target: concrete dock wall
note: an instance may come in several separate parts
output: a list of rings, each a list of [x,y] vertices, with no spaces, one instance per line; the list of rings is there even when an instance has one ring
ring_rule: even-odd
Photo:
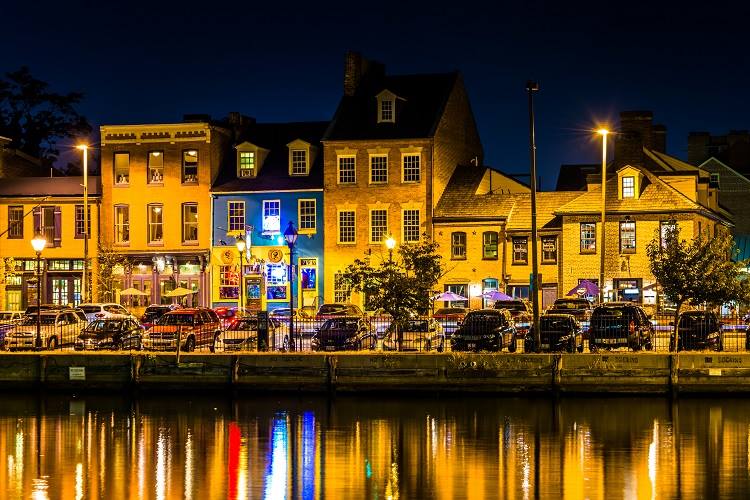
[[[501,354],[436,353],[432,354],[380,353],[314,353],[182,354],[178,360],[174,354],[41,352],[41,353],[0,353],[0,386],[9,389],[35,388],[64,389],[157,389],[180,390],[229,389],[257,391],[353,392],[358,391],[499,392],[644,393],[695,392],[711,393],[734,392],[750,392],[750,354],[688,353]]]

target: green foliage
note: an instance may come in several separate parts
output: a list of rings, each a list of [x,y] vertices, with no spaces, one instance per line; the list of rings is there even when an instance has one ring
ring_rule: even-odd
[[[367,307],[374,309],[381,308],[393,316],[394,320],[404,320],[414,313],[426,313],[430,306],[430,295],[433,288],[443,274],[441,256],[437,254],[438,245],[425,235],[419,243],[401,245],[393,260],[384,259],[377,265],[372,265],[370,256],[356,260],[348,266],[343,275],[344,282],[354,291],[365,294],[367,298]]]
[[[59,153],[56,144],[58,140],[72,138],[90,133],[92,129],[87,119],[76,111],[75,106],[81,102],[83,94],[76,92],[61,94],[50,91],[46,82],[34,78],[28,68],[24,66],[16,71],[7,73],[4,79],[0,79],[0,135],[10,138],[14,147],[32,156],[52,161],[56,159]]]
[[[119,267],[126,267],[131,264],[126,256],[119,253],[110,247],[100,243],[98,248],[97,263],[97,278],[98,300],[106,302],[113,302],[116,296],[116,275],[115,270]]]

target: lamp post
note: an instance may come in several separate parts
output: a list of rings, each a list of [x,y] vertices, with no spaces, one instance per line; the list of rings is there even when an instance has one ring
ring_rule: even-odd
[[[537,189],[537,170],[536,157],[535,126],[533,100],[533,93],[539,90],[538,82],[528,81],[526,87],[528,94],[529,129],[530,151],[531,225],[531,243],[532,265],[531,281],[530,286],[532,294],[532,310],[533,314],[532,323],[532,330],[534,333],[534,345],[537,352],[540,352],[541,345],[540,340],[539,320],[540,316],[539,293],[539,280],[537,246],[537,211],[536,207]]]
[[[41,307],[41,254],[45,247],[47,242],[43,234],[39,233],[31,240],[31,244],[36,254],[37,293],[37,305],[36,332],[35,347],[40,350],[41,347],[41,314],[40,316]]]
[[[600,304],[604,302],[605,264],[605,248],[606,244],[605,240],[606,234],[605,226],[606,216],[606,166],[607,144],[607,137],[609,132],[606,128],[601,128],[596,132],[602,136],[602,140],[601,189],[601,223],[600,264],[599,293],[599,300]]]
[[[89,238],[88,229],[88,180],[87,155],[88,145],[82,144],[77,146],[78,149],[82,150],[83,158],[83,225],[84,247],[84,262],[82,274],[82,288],[81,301],[85,304],[88,300],[88,288],[87,284],[88,274],[88,242]]]
[[[392,263],[393,251],[395,247],[396,243],[396,240],[391,236],[390,236],[385,240],[385,244],[389,252],[389,263]]]
[[[294,248],[297,240],[298,234],[291,221],[290,221],[287,228],[284,233],[284,239],[285,239],[290,252],[289,273],[289,288],[290,292],[289,307],[290,305],[289,320],[290,350],[296,351],[293,325],[294,307],[293,301],[294,293],[294,277],[293,262]]]
[[[244,279],[243,258],[244,252],[245,254],[246,244],[244,239],[241,235],[236,238],[236,245],[239,255],[240,264],[239,267],[239,286],[238,309],[237,316],[241,316],[243,309],[243,283]]]

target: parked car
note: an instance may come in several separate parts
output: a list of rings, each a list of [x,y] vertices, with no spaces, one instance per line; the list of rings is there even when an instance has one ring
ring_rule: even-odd
[[[100,350],[104,349],[117,350],[141,350],[141,340],[144,329],[133,316],[120,315],[97,319],[87,325],[80,334],[74,346],[74,350]]]
[[[149,328],[155,324],[158,319],[168,312],[181,308],[181,306],[174,304],[168,305],[149,305],[145,310],[140,320],[142,325],[146,328]]]
[[[643,309],[635,304],[627,302],[611,302],[595,307],[591,317],[589,331],[589,350],[594,351],[601,348],[608,349],[622,347],[638,350],[642,349],[651,350],[654,333],[653,325]]]
[[[593,310],[592,302],[585,298],[575,298],[569,297],[567,298],[560,298],[556,299],[553,305],[548,309],[547,313],[558,314],[571,314],[580,322],[585,321],[589,321]]]
[[[357,305],[345,303],[328,303],[320,306],[315,315],[316,319],[328,319],[336,317],[357,317],[362,318],[365,316],[363,311]]]
[[[715,313],[711,311],[705,311],[695,310],[680,313],[678,320],[678,335],[677,350],[693,350],[710,349],[718,351],[723,351],[722,330],[722,324]]]
[[[79,308],[84,311],[87,321],[91,322],[97,319],[106,318],[114,316],[132,316],[132,314],[122,305],[115,303],[87,303],[85,304],[80,304]]]
[[[582,352],[584,347],[583,342],[582,328],[574,315],[570,314],[547,313],[540,317],[540,349],[542,352],[559,351],[565,351],[572,353],[577,351]],[[532,329],[530,333],[525,339],[524,350],[527,352],[535,352],[535,337]]]
[[[311,349],[314,351],[328,351],[351,350],[374,349],[376,345],[376,337],[370,330],[369,325],[365,319],[358,317],[343,316],[326,320],[315,335],[311,338]]]
[[[439,322],[442,327],[445,334],[449,336],[455,331],[458,326],[458,322],[462,322],[468,311],[468,308],[458,307],[449,307],[445,308],[442,308],[435,310],[432,316],[435,320]]]
[[[49,304],[41,304],[38,308],[42,311],[56,310],[57,311],[65,310],[71,307],[67,305]],[[29,305],[24,312],[25,315],[29,315],[36,314],[37,310],[36,304],[32,305]]]
[[[232,351],[257,351],[259,347],[258,339],[258,320],[257,316],[236,317],[231,323],[219,336],[216,346],[216,350],[225,352]],[[289,350],[289,342],[288,327],[285,328],[273,318],[269,318],[267,327],[268,333],[269,349],[275,348],[286,351]]]
[[[399,323],[395,322],[390,324],[385,334],[382,346],[384,350],[393,351],[397,350],[404,351],[427,351],[436,350],[441,353],[445,347],[445,337],[441,325],[434,319],[410,319]],[[401,340],[399,349],[399,336]]]
[[[80,310],[68,309],[52,310],[41,311],[38,316],[34,314],[25,316],[21,323],[7,332],[5,340],[7,350],[27,350],[36,348],[37,318],[40,322],[40,333],[41,343],[40,348],[53,350],[59,347],[73,344],[87,323],[84,313]]]
[[[393,316],[382,308],[377,309],[366,313],[368,321],[373,331],[378,338],[379,339],[383,338],[386,334],[393,320]]]
[[[180,349],[189,352],[193,351],[197,346],[207,346],[213,352],[221,331],[220,321],[216,313],[210,309],[198,307],[194,308],[185,308],[167,312],[142,335],[142,348],[148,350],[177,350],[178,336],[180,340]]]
[[[498,300],[493,304],[494,309],[505,309],[509,311],[514,322],[517,334],[520,338],[524,338],[530,329],[533,316],[533,312],[532,307],[529,301],[524,299],[515,299],[511,300]]]
[[[482,309],[469,312],[451,337],[451,346],[453,351],[500,351],[505,348],[510,352],[515,352],[517,347],[517,334],[510,312],[506,309]]]

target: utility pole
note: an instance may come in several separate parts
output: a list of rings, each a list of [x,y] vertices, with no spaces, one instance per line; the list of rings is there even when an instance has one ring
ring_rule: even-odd
[[[537,186],[535,128],[533,98],[533,93],[539,90],[538,82],[528,81],[526,87],[528,94],[530,152],[531,216],[531,243],[532,265],[531,283],[533,316],[532,329],[534,336],[534,344],[536,352],[540,352],[541,345],[540,340],[539,320],[540,316],[539,297],[539,284],[537,246],[537,217],[536,202]]]
[[[600,267],[599,290],[599,300],[600,304],[604,304],[605,292],[605,264],[606,260],[605,255],[606,233],[606,169],[607,147],[607,139],[609,131],[603,128],[597,131],[602,137],[602,152],[601,175],[601,230],[600,253]]]

